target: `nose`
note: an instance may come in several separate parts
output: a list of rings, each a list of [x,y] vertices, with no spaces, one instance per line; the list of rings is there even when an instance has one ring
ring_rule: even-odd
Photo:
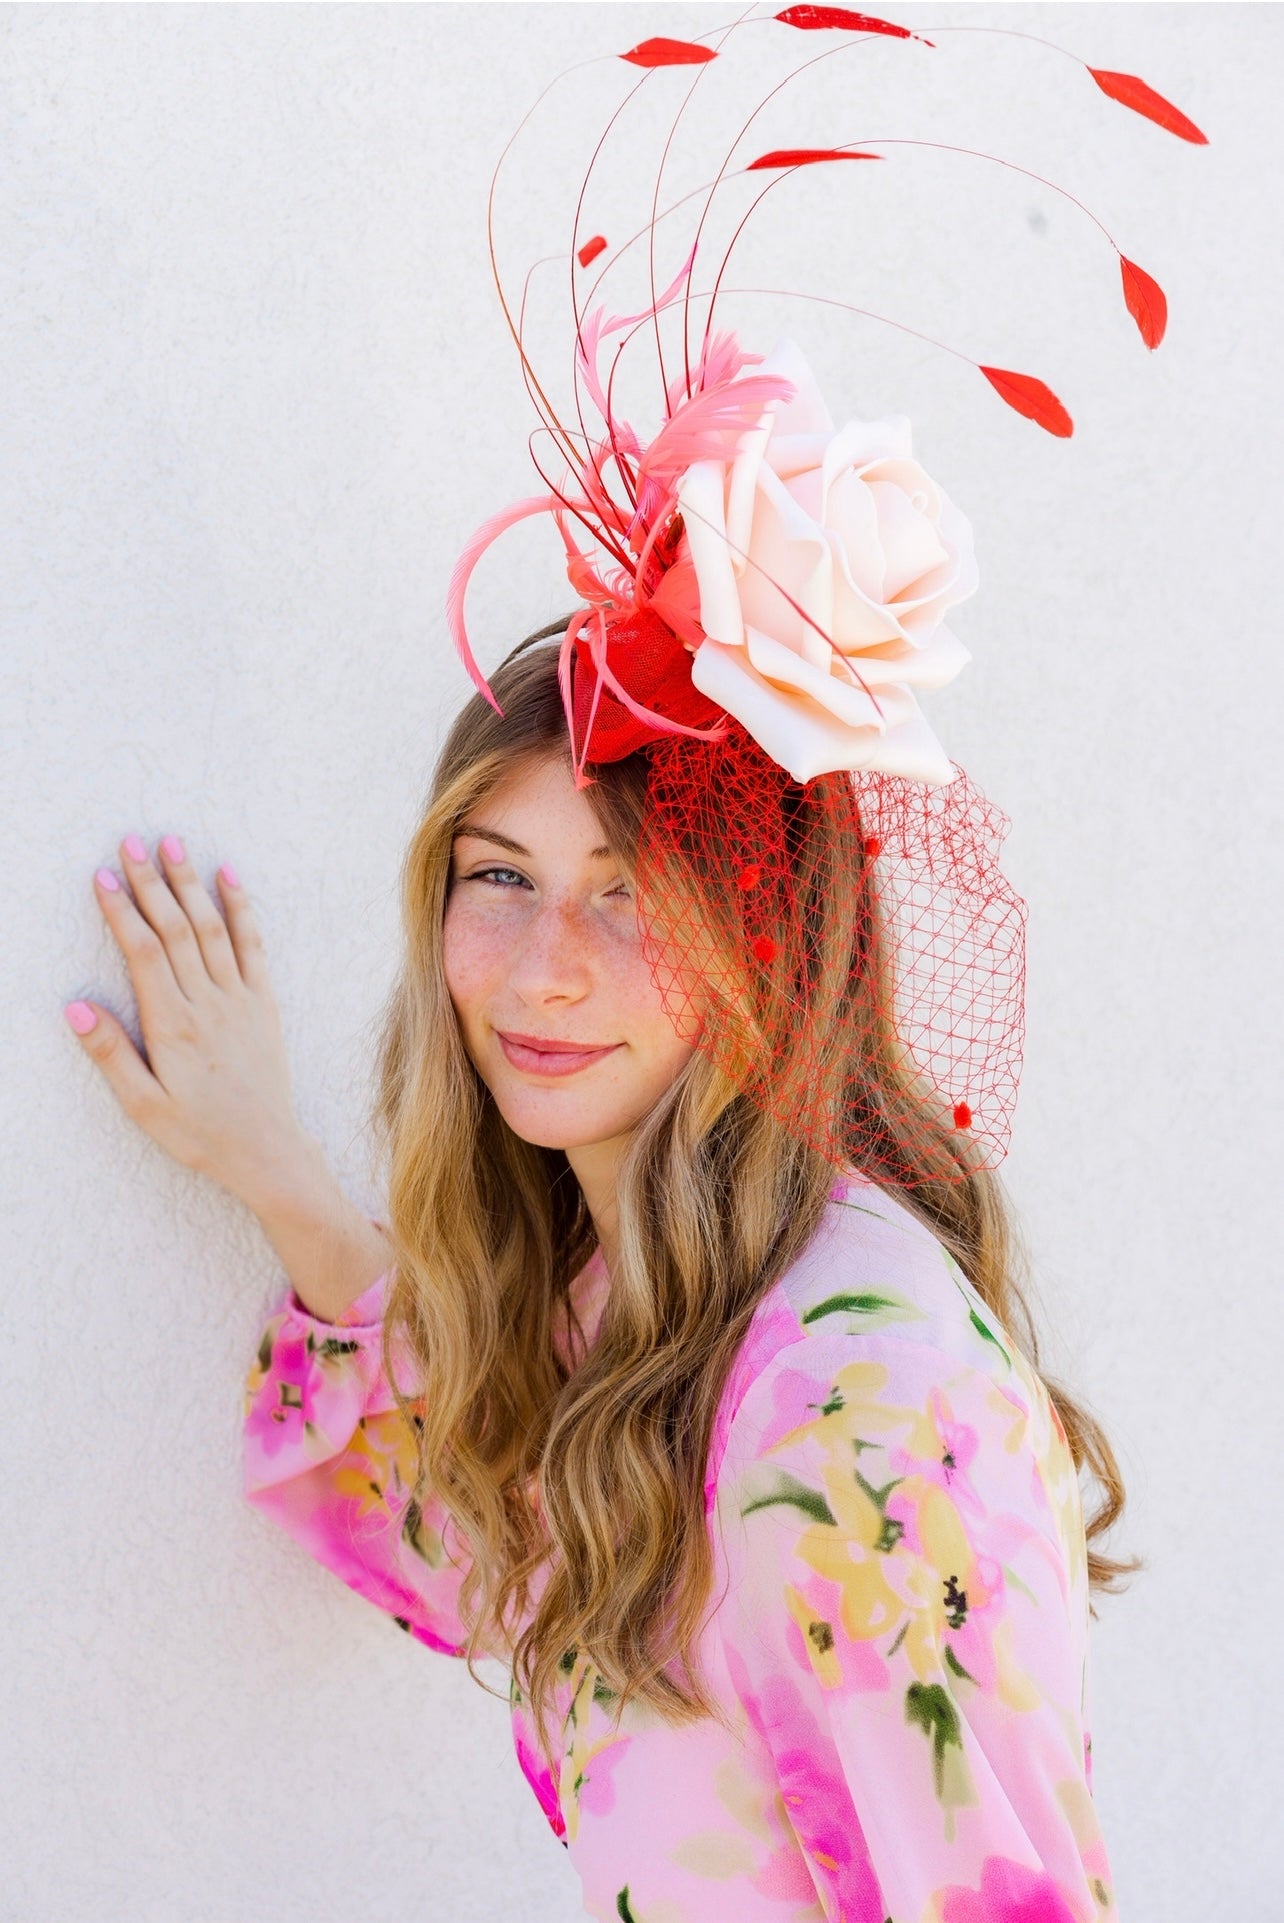
[[[509,971],[509,986],[523,999],[532,1004],[579,1000],[591,989],[595,975],[594,956],[595,940],[590,918],[574,898],[563,895],[545,899],[527,921]]]

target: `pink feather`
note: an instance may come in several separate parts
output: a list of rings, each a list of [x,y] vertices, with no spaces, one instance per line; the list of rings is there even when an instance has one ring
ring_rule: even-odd
[[[502,532],[517,521],[553,509],[554,496],[541,494],[512,504],[488,518],[469,539],[454,566],[447,589],[446,604],[448,627],[459,655],[476,688],[502,716],[502,711],[474,658],[467,634],[464,618],[464,602],[469,578],[482,554]]]

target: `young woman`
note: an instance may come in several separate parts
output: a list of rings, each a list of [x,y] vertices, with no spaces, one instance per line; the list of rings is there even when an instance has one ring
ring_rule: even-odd
[[[943,617],[978,584],[968,523],[913,457],[905,416],[834,424],[795,345],[751,355],[712,316],[745,214],[709,287],[691,285],[716,191],[737,171],[771,183],[865,151],[782,147],[729,167],[754,113],[735,137],[699,211],[690,253],[666,290],[655,258],[692,193],[660,207],[666,140],[646,228],[612,247],[571,220],[572,404],[558,418],[522,342],[528,297],[503,301],[530,393],[568,478],[493,517],[465,547],[447,594],[450,631],[478,689],[451,729],[403,871],[404,966],[383,1029],[376,1124],[386,1172],[387,1226],[349,1204],[293,1118],[280,1030],[252,912],[232,873],[220,870],[221,916],[174,838],[121,847],[129,891],[101,869],[98,897],[134,975],[148,1061],[104,1009],[68,1010],[129,1114],[183,1164],[213,1176],[258,1213],[292,1285],[265,1328],[245,1400],[248,1497],[429,1649],[506,1665],[517,1757],[555,1832],[574,1855],[592,1916],[636,1923],[1104,1923],[1115,1897],[1092,1797],[1087,1672],[1089,1593],[1136,1567],[1089,1547],[1124,1504],[1115,1457],[1095,1420],[1038,1371],[1010,1212],[993,1165],[1005,1148],[1023,1036],[1023,907],[998,870],[1003,823],[942,749],[916,704],[969,659]],[[462,613],[468,575],[493,538],[518,519],[547,512],[564,542],[577,609],[519,644],[489,685],[472,659]],[[631,77],[723,59],[738,25],[911,42],[907,29],[843,8],[791,7],[687,42],[653,39],[624,53]],[[620,356],[656,348],[662,421],[645,447],[611,397]],[[1037,377],[975,363],[1003,402],[1059,437],[1073,424]],[[1200,130],[1137,77],[1089,68],[1104,94],[1190,141]],[[646,240],[643,311],[613,316],[588,298]],[[1149,349],[1164,333],[1163,291],[1123,260],[1123,297]],[[1086,1465],[1105,1494],[1085,1531],[1078,1476]]]
[[[1086,1547],[1076,1470],[1086,1459],[1107,1486],[1090,1538],[1117,1516],[1123,1497],[1110,1447],[1092,1418],[1039,1376],[1014,1274],[1009,1213],[994,1175],[933,1179],[933,1126],[912,1128],[901,1071],[873,1040],[861,1068],[924,1181],[898,1191],[799,1142],[679,1029],[653,976],[633,890],[647,752],[602,765],[591,787],[575,786],[553,645],[519,650],[492,681],[503,715],[475,694],[452,728],[403,870],[406,958],[382,1039],[379,1120],[387,1155],[390,1238],[343,1201],[293,1119],[280,1032],[251,908],[227,868],[218,877],[227,927],[172,836],[160,843],[161,868],[123,843],[129,892],[99,876],[99,898],[137,986],[148,1063],[104,1009],[83,1039],[130,1113],[168,1152],[248,1200],[281,1253],[293,1286],[266,1327],[247,1390],[246,1463],[249,1498],[429,1649],[508,1661],[516,1754],[557,1835],[573,1852],[590,1915],[646,1923],[895,1918],[895,1923],[1083,1923],[1111,1912],[1111,1878],[1091,1796],[1086,1674],[1089,1589],[1123,1567]],[[834,874],[823,845],[834,818],[815,809],[794,843],[796,869]],[[813,903],[840,940],[852,925],[854,874]],[[717,925],[709,878],[682,914]]]

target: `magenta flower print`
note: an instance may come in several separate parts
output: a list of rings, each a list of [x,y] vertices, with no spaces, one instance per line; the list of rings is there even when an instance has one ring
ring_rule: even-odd
[[[941,1923],[1081,1923],[1053,1876],[1003,1857],[989,1856],[983,1864],[979,1891],[956,1887],[940,1892]]]

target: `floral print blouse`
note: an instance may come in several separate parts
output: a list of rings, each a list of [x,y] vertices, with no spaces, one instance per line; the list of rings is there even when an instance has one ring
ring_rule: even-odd
[[[520,1690],[510,1690],[515,1753],[556,1837],[571,1851],[591,1918],[643,1923],[1115,1923],[1111,1874],[1093,1803],[1087,1697],[1087,1569],[1079,1486],[1063,1429],[1038,1376],[928,1228],[877,1185],[854,1175],[838,1179],[816,1237],[761,1301],[721,1400],[708,1462],[705,1505],[718,1574],[699,1655],[724,1718],[672,1728],[644,1705],[624,1710],[588,1660],[568,1650],[552,1727],[562,1732],[553,1755],[540,1755]],[[383,1276],[333,1325],[310,1315],[292,1291],[268,1323],[245,1390],[245,1486],[248,1499],[428,1648],[459,1655],[467,1636],[455,1606],[467,1552],[444,1511],[410,1502],[414,1443],[394,1405],[379,1360]],[[607,1278],[599,1255],[576,1281],[577,1307],[590,1339]]]

